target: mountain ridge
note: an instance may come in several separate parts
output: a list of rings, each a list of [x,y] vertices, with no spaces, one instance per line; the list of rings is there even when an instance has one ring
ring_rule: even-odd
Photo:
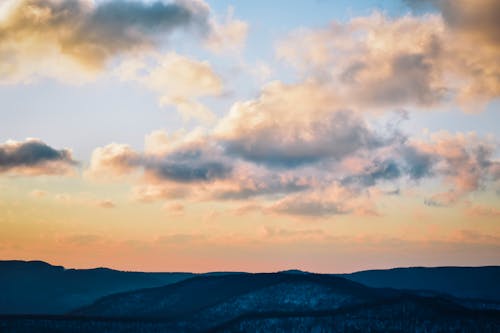
[[[64,314],[92,303],[104,296],[147,288],[152,288],[164,286],[194,277],[209,276],[222,276],[234,274],[253,274],[241,272],[212,272],[208,273],[166,272],[140,272],[122,271],[101,267],[85,269],[76,269],[53,265],[43,261],[6,260],[0,262],[0,314]],[[495,281],[500,281],[500,266],[461,267],[457,266],[427,267],[416,266],[414,267],[401,267],[389,269],[368,270],[346,274],[319,274],[326,276],[334,276],[343,277],[369,287],[382,288],[391,288],[410,291],[418,291],[422,294],[446,294],[454,297],[487,300],[500,303],[500,285]],[[316,274],[295,269],[289,269],[279,273],[290,275],[299,275]],[[421,278],[422,273],[428,278]]]
[[[459,332],[496,332],[500,327],[500,311],[470,308],[451,298],[436,296],[423,296],[403,290],[369,287],[339,276],[311,273],[280,272],[276,273],[245,273],[222,275],[200,275],[165,286],[119,293],[103,297],[91,304],[65,315],[53,316],[34,315],[0,316],[0,331],[11,333],[26,333],[35,331],[83,333],[104,332],[112,333],[139,332],[157,333],[174,332],[297,332],[324,331],[341,333],[370,331],[377,332],[395,331],[416,332],[420,331]]]

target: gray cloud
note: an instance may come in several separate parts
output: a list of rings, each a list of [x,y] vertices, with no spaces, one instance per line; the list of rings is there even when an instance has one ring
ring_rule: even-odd
[[[41,174],[64,174],[69,172],[75,167],[76,163],[72,158],[71,152],[65,149],[61,150],[54,149],[43,142],[35,139],[31,139],[23,142],[8,142],[0,145],[0,173],[13,172],[13,173],[30,174],[36,175]]]
[[[155,183],[168,180],[180,183],[201,182],[209,182],[218,179],[223,179],[229,177],[232,171],[232,166],[222,158],[216,156],[211,152],[205,151],[197,147],[187,148],[178,148],[177,150],[161,153],[140,153],[125,145],[111,144],[110,145],[96,149],[93,154],[90,167],[88,171],[91,175],[98,177],[101,175],[126,175],[138,170],[143,170],[147,179],[151,182]]]
[[[369,129],[363,120],[350,111],[338,111],[327,115],[322,119],[309,124],[305,124],[304,128],[282,127],[277,124],[268,126],[231,139],[221,140],[228,154],[240,157],[253,162],[273,167],[293,168],[327,159],[339,160],[362,149],[373,149],[386,144],[386,139]],[[279,118],[272,121],[279,122]]]
[[[500,17],[500,2],[496,0],[404,0],[412,9],[426,9],[430,5],[440,10],[448,26],[458,32],[472,35],[476,38],[482,39],[498,46],[500,42],[500,20],[497,19]]]
[[[402,174],[400,168],[397,163],[393,160],[385,160],[380,162],[376,161],[370,166],[361,174],[346,177],[342,181],[342,185],[350,185],[355,184],[360,185],[364,187],[369,187],[373,186],[380,180],[392,180],[400,178]]]
[[[412,180],[417,180],[421,179],[425,177],[429,177],[433,175],[433,168],[438,159],[438,157],[431,154],[420,151],[414,147],[409,145],[405,145],[401,148],[400,153],[402,157],[405,162],[405,171],[409,176]]]
[[[15,3],[4,19],[0,21],[0,63],[18,62],[13,58],[22,57],[34,52],[42,52],[47,47],[54,47],[63,55],[68,56],[80,63],[91,68],[101,68],[109,58],[127,52],[155,45],[177,29],[190,29],[200,35],[209,32],[208,16],[209,8],[200,2],[175,1],[171,3],[160,1],[153,2],[110,0],[94,4],[83,0],[22,0]]]
[[[208,27],[207,21],[208,11],[201,13],[196,13],[182,3],[166,3],[158,1],[149,4],[140,2],[114,0],[100,4],[90,13],[81,19],[81,24],[72,35],[62,41],[62,50],[78,57],[83,56],[98,63],[112,56],[136,47],[145,46],[155,43],[157,38],[166,36],[175,29],[193,27],[199,32]]]
[[[278,174],[270,174],[259,181],[251,183],[251,186],[246,186],[242,183],[238,189],[226,190],[219,190],[214,193],[215,198],[223,200],[240,200],[260,196],[269,196],[284,195],[304,191],[311,188],[313,186],[311,182],[307,182],[302,179],[297,177],[293,177],[289,179],[282,179]]]
[[[444,99],[446,91],[444,88],[439,88],[432,86],[436,70],[433,68],[434,52],[429,51],[428,53],[401,54],[391,60],[391,74],[377,82],[364,86],[360,94],[368,102],[377,105],[403,105],[415,102],[421,105],[432,105]]]
[[[496,0],[415,0],[407,2],[414,8],[422,9],[427,15],[407,15],[395,18],[376,12],[370,16],[358,17],[346,22],[333,22],[323,29],[299,29],[278,45],[278,56],[293,65],[304,78],[316,77],[335,94],[339,94],[346,108],[383,111],[390,106],[400,107],[415,106],[426,108],[455,100],[466,112],[481,111],[487,103],[500,95],[500,67],[498,62],[500,47],[500,2]]]
[[[500,162],[495,159],[496,143],[479,138],[472,134],[465,136],[461,134],[453,135],[443,132],[434,136],[430,142],[420,141],[409,142],[404,140],[394,144],[388,158],[381,160],[374,156],[372,162],[361,172],[344,176],[340,181],[342,185],[357,190],[375,186],[381,182],[391,182],[403,178],[415,181],[436,177],[440,179],[446,184],[451,185],[452,190],[432,195],[424,201],[427,206],[447,206],[456,202],[468,193],[483,189],[500,179]]]
[[[201,152],[197,152],[191,155],[181,154],[183,155],[170,155],[160,158],[155,157],[153,158],[145,156],[136,163],[142,166],[146,172],[151,173],[158,179],[166,179],[178,182],[184,182],[209,181],[227,178],[231,173],[232,167],[228,164],[218,160],[206,158]]]
[[[270,211],[275,213],[299,216],[312,217],[322,217],[350,213],[350,211],[343,208],[341,204],[336,202],[313,200],[304,199],[299,197],[292,197],[294,198],[285,199],[270,207]]]

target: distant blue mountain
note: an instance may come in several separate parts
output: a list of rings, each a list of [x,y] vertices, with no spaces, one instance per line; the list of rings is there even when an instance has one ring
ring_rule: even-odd
[[[409,291],[368,287],[345,278],[326,274],[316,274],[294,271],[273,273],[246,273],[202,275],[161,287],[143,289],[110,295],[99,299],[93,303],[62,316],[0,316],[0,333],[58,332],[63,333],[142,333],[235,332],[288,332],[292,333],[315,332],[350,333],[358,332],[500,332],[500,310],[481,309],[482,303],[477,301],[464,304],[460,299],[432,294],[425,296]]]
[[[500,301],[500,266],[486,266],[484,267],[440,267],[432,268],[420,267],[398,268],[383,270],[372,270],[362,271],[350,274],[346,274],[338,275],[368,286],[380,288],[391,288],[413,290],[426,290],[453,295],[453,296],[463,298],[474,298],[497,301]]]
[[[217,272],[204,274],[182,273],[150,273],[118,271],[104,268],[88,269],[66,269],[61,266],[55,266],[39,261],[0,261],[0,314],[64,314],[91,304],[105,296],[147,288],[162,287],[194,277],[223,277],[229,275],[241,276],[241,273],[227,272]],[[418,295],[426,295],[423,291],[429,291],[439,294],[448,294],[456,297],[488,300],[500,302],[500,266],[490,267],[449,267],[427,268],[400,268],[385,270],[366,271],[349,274],[336,275],[370,287],[401,289],[419,291]],[[307,276],[311,274],[297,270],[290,270],[277,274],[281,276]],[[253,275],[249,275],[253,284],[261,280]],[[206,286],[201,288],[210,288],[210,283],[217,280],[206,280]],[[204,295],[200,291],[196,295]],[[247,288],[235,285],[234,287]]]
[[[115,293],[143,288],[160,286],[176,282],[194,276],[190,273],[152,273],[124,272],[104,268],[88,269],[66,269],[61,266],[54,266],[41,261],[0,261],[0,314],[62,314],[90,303],[103,296]]]
[[[123,272],[102,268],[81,270],[67,269],[42,262],[0,261],[0,332],[11,333],[49,332],[74,333],[210,332],[340,332],[500,332],[500,304],[498,295],[500,267],[474,267],[410,268],[360,272],[341,276],[332,274],[316,274],[295,270],[259,274],[220,272],[203,274],[181,273],[147,273]]]

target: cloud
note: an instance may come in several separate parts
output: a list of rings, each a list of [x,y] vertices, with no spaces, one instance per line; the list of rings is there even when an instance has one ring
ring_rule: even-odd
[[[444,191],[430,195],[425,200],[425,204],[429,206],[448,206],[457,202],[470,193],[490,188],[500,179],[498,171],[500,161],[494,157],[498,147],[497,142],[490,138],[481,138],[473,133],[459,133],[453,134],[443,131],[431,134],[427,139],[406,139],[394,141],[393,144],[357,160],[352,161],[348,158],[344,164],[344,176],[340,178],[341,184],[355,190],[361,190],[377,186],[381,182],[389,184],[397,182],[401,179],[409,181],[414,185],[424,179],[436,179],[441,180],[443,187],[450,187]]]
[[[34,197],[35,198],[42,198],[46,197],[49,193],[48,192],[43,190],[35,189],[30,192],[30,196]]]
[[[185,246],[194,244],[196,243],[205,242],[209,239],[206,235],[196,234],[180,233],[175,234],[171,234],[161,236],[156,239],[157,244],[175,246],[180,246],[184,245]]]
[[[29,175],[33,176],[42,175],[67,175],[74,172],[77,163],[73,160],[71,151],[66,149],[58,150],[51,147],[40,140],[36,139],[28,139],[22,142],[14,141],[8,141],[0,145],[0,174],[5,173],[10,174]]]
[[[306,78],[317,77],[323,84],[338,95],[344,106],[348,108],[373,109],[383,111],[388,107],[413,107],[428,108],[458,100],[466,111],[479,111],[482,104],[500,96],[500,66],[497,60],[500,53],[498,39],[498,25],[495,14],[498,10],[498,2],[465,0],[455,1],[437,0],[442,13],[418,16],[408,15],[394,19],[377,12],[365,17],[356,17],[345,23],[333,21],[328,27],[317,29],[302,29],[295,32],[277,45],[277,56],[297,69]],[[471,49],[470,45],[478,46]]]
[[[208,108],[198,101],[199,98],[207,96],[217,96],[221,94],[223,90],[223,84],[222,80],[214,71],[207,61],[199,61],[173,53],[169,53],[162,55],[156,55],[143,61],[137,59],[124,61],[117,70],[118,75],[123,79],[136,81],[159,95],[159,103],[163,106],[174,106],[180,113],[186,121],[192,118],[199,120],[206,123],[210,123],[215,120],[215,116]]]
[[[452,189],[447,191],[434,194],[428,198],[424,199],[424,204],[431,207],[446,207],[454,204],[457,203],[460,198],[463,194],[464,193],[462,193]]]
[[[489,138],[481,138],[474,134],[437,132],[420,139],[410,138],[401,131],[401,121],[407,119],[406,112],[398,112],[395,117],[380,117],[342,108],[342,99],[316,78],[292,84],[273,82],[265,86],[257,98],[234,103],[229,112],[210,129],[198,128],[192,131],[180,131],[169,134],[163,131],[155,131],[146,136],[144,153],[125,145],[112,144],[94,151],[88,173],[111,173],[117,176],[137,175],[133,189],[133,198],[145,202],[177,199],[211,201],[232,201],[254,198],[264,201],[263,211],[300,216],[314,215],[331,216],[339,214],[378,215],[373,195],[389,195],[394,188],[405,190],[404,186],[416,186],[424,180],[441,181],[444,188],[438,193],[425,193],[425,204],[430,205],[448,205],[458,202],[471,193],[487,189],[500,179],[500,165],[496,157],[497,142]]]
[[[233,171],[233,176],[227,183],[219,184],[210,189],[210,197],[220,200],[238,200],[247,199],[251,197],[285,195],[291,193],[301,192],[314,186],[314,181],[311,177],[285,173],[279,174],[271,172],[260,172],[256,169],[247,170],[245,173],[241,169]]]
[[[325,90],[315,80],[289,85],[277,82],[266,85],[258,99],[236,103],[231,109],[228,115],[220,121],[214,132],[214,136],[222,143],[229,154],[254,162],[269,166],[288,167],[295,167],[320,161],[326,159],[340,160],[363,149],[373,149],[385,144],[385,138],[371,130],[364,120],[353,112],[337,108],[335,97]]]
[[[500,239],[497,235],[493,235],[489,233],[484,233],[473,230],[469,230],[460,230],[451,235],[450,240],[452,242],[462,243],[477,244],[489,244],[500,245]]]
[[[283,214],[310,217],[319,217],[336,215],[349,213],[349,211],[345,210],[339,202],[316,199],[305,199],[299,196],[289,197],[279,201],[270,207],[270,211]]]
[[[500,209],[496,207],[490,207],[482,205],[472,205],[466,209],[466,214],[472,217],[485,217],[496,218],[500,217]]]
[[[106,146],[95,149],[92,155],[90,165],[87,171],[88,175],[95,178],[101,178],[117,176],[122,177],[138,172],[143,174],[144,179],[153,184],[165,182],[182,183],[208,182],[229,177],[232,171],[232,167],[217,151],[217,147],[211,147],[207,142],[201,142],[199,146],[188,140],[182,144],[178,143],[175,150],[159,151],[152,151],[141,153],[134,151],[130,146],[126,145],[113,143]],[[165,134],[164,138],[169,136]]]
[[[392,193],[376,188],[382,183],[400,188],[404,179],[413,185],[423,179],[439,179],[446,190],[426,196],[424,203],[428,206],[443,207],[455,204],[471,193],[488,189],[500,179],[498,172],[499,161],[495,159],[496,142],[487,138],[481,138],[472,133],[462,133],[452,134],[445,132],[433,133],[427,140],[396,140],[392,145],[360,155],[356,162],[347,156],[337,167],[330,165],[329,173],[333,175],[333,179],[320,172],[324,164],[316,164],[316,168],[311,170],[300,170],[300,173],[311,172],[315,175],[317,181],[307,183],[306,187],[297,192],[301,193],[286,192],[266,209],[267,211],[283,214],[301,216],[332,216],[340,214],[379,215],[374,205],[375,200],[374,195],[388,195]]]
[[[324,230],[320,229],[301,229],[293,230],[295,229],[278,228],[269,226],[265,226],[261,228],[261,233],[265,238],[276,239],[291,239],[295,240],[312,239],[322,239],[328,236]]]
[[[174,203],[172,204],[166,204],[161,208],[170,215],[175,216],[179,216],[183,214],[185,210],[185,206],[179,203]]]
[[[96,148],[92,154],[90,165],[85,172],[88,177],[98,180],[110,180],[126,177],[134,177],[138,183],[134,186],[133,197],[137,200],[145,202],[177,198],[195,197],[206,200],[239,200],[259,196],[270,196],[287,193],[299,192],[311,187],[315,181],[313,177],[298,175],[284,171],[278,174],[264,167],[238,160],[224,150],[224,145],[219,142],[209,133],[199,128],[189,132],[179,131],[169,134],[163,131],[154,131],[145,137],[145,152],[137,152],[127,145],[113,143],[103,147]]]
[[[346,23],[332,22],[327,28],[314,30],[300,30],[295,32],[287,39],[278,44],[277,53],[279,57],[299,69],[307,76],[313,75],[320,78],[341,96],[346,107],[379,107],[412,105],[429,106],[445,98],[443,86],[433,60],[437,51],[437,42],[436,35],[443,29],[441,21],[436,17],[406,17],[390,19],[379,13],[375,13],[370,16],[355,18]]]
[[[497,143],[491,140],[479,138],[476,134],[472,133],[465,134],[459,133],[453,135],[447,132],[439,132],[432,135],[429,142],[413,140],[412,146],[422,153],[430,156],[434,162],[433,169],[433,173],[440,176],[444,181],[445,185],[450,185],[452,190],[435,195],[428,200],[428,204],[444,206],[454,203],[467,194],[482,189],[493,182],[497,181],[500,177],[497,171],[500,161],[495,159],[495,152],[497,148]]]
[[[243,48],[248,32],[248,24],[241,20],[234,18],[234,7],[229,7],[224,21],[220,23],[214,20],[211,23],[211,33],[205,42],[207,47],[214,52],[219,53],[226,51],[237,51]]]
[[[191,195],[192,189],[184,184],[183,183],[184,187],[178,184],[167,183],[163,182],[159,184],[155,181],[146,180],[142,183],[133,187],[132,194],[132,198],[138,202],[147,203],[164,200],[184,199]]]
[[[89,166],[85,172],[86,176],[96,179],[111,179],[127,175],[134,171],[135,167],[134,166],[140,158],[140,155],[133,150],[130,146],[121,144],[112,143],[104,147],[99,147],[94,150],[92,154]]]
[[[294,155],[302,164],[288,158],[288,151],[294,151],[294,145],[305,144],[299,140],[277,140],[281,133],[291,129],[274,122],[277,138],[257,135],[260,130],[236,130],[230,133],[243,143],[248,142],[256,145],[245,147],[249,153],[256,147],[264,151],[260,154],[268,159],[256,159],[236,153],[221,132],[221,127],[216,126],[214,132],[198,129],[189,132],[180,131],[169,134],[163,131],[155,131],[146,137],[145,152],[138,152],[125,145],[112,144],[94,151],[88,173],[97,173],[110,179],[114,176],[136,175],[133,191],[133,198],[142,202],[162,201],[175,199],[213,201],[234,201],[257,198],[267,204],[262,204],[262,212],[302,216],[332,216],[340,214],[355,214],[363,216],[380,216],[374,204],[376,199],[383,195],[400,194],[403,186],[415,186],[425,180],[436,180],[442,182],[443,191],[433,194],[425,193],[425,204],[429,206],[448,206],[458,202],[471,193],[488,189],[500,179],[500,162],[495,157],[497,142],[490,138],[481,138],[474,134],[436,132],[423,139],[407,138],[392,126],[388,126],[394,134],[378,137],[368,124],[362,121],[363,126],[353,126],[344,121],[336,134],[337,127],[333,127],[330,138],[322,136],[313,155]],[[336,138],[344,129],[360,128],[369,133],[370,140],[357,142],[353,139],[356,148],[338,155],[332,154],[343,141]],[[262,126],[272,134],[271,127],[266,125],[266,108],[256,108],[251,111],[257,113],[258,126]],[[304,129],[300,127],[300,121],[292,120],[291,130],[306,132],[310,129],[306,121]],[[341,115],[339,120],[350,119],[343,111],[335,111],[333,115]],[[250,120],[243,121],[238,118],[233,124],[251,124]],[[354,125],[359,123],[356,113],[352,113]],[[277,157],[284,157],[284,162],[277,163]],[[309,136],[314,139],[316,131]],[[223,118],[219,125],[228,120]]]
[[[214,160],[202,160],[196,153],[193,155],[187,155],[168,156],[164,158],[146,158],[143,164],[146,171],[154,175],[155,179],[162,179],[173,180],[177,182],[204,182],[213,180],[226,178],[231,172],[231,167],[222,162]]]
[[[39,190],[34,190],[30,192],[30,196],[39,199],[49,199],[54,201],[60,204],[75,206],[82,206],[94,208],[95,207],[99,208],[108,209],[115,208],[116,206],[115,202],[109,199],[97,199],[90,193],[83,192],[77,193],[51,193],[47,191]]]
[[[99,236],[100,235],[88,234],[76,234],[68,236],[59,239],[59,242],[66,243],[70,245],[79,246],[88,246],[95,245],[104,241],[103,237]]]
[[[209,8],[201,2],[189,1],[180,1],[169,3],[158,1],[147,3],[139,1],[120,1],[114,0],[96,3],[83,0],[10,0],[5,5],[4,13],[0,21],[0,71],[3,81],[21,81],[30,79],[34,75],[59,77],[66,74],[56,66],[67,65],[80,71],[100,71],[111,58],[128,53],[154,48],[171,33],[179,28],[197,30],[200,34],[208,23]]]
[[[211,17],[210,7],[201,0],[175,0],[171,2],[160,1],[120,0],[95,1],[89,0],[6,0],[0,6],[0,82],[7,83],[28,82],[39,77],[50,77],[72,82],[91,79],[106,67],[110,60],[119,57],[153,51],[162,48],[176,31],[183,31],[206,42],[214,49],[226,47],[241,46],[245,38],[247,27],[246,23],[232,18],[232,14],[228,15],[226,22],[221,24]]]
[[[175,133],[170,139],[171,149],[166,149],[160,145],[156,146],[156,151],[150,146],[148,152],[142,154],[138,165],[144,169],[147,177],[151,179],[160,181],[167,180],[180,183],[199,182],[210,182],[215,180],[228,178],[231,174],[233,168],[229,160],[225,158],[217,145],[207,136],[195,130],[184,137]],[[168,136],[165,132],[163,139],[168,141]],[[156,133],[157,139],[160,136]]]
[[[372,164],[365,169],[362,173],[354,175],[349,176],[343,179],[342,182],[345,185],[356,183],[364,187],[369,187],[373,186],[380,180],[388,180],[388,181],[400,178],[402,174],[400,168],[396,162],[392,160],[388,160],[380,161],[375,160]]]
[[[265,211],[270,213],[281,214],[303,217],[317,218],[348,214],[353,213],[364,205],[364,199],[352,190],[337,183],[333,183],[328,185],[324,183],[322,187],[317,187],[303,193],[287,195],[266,207]]]
[[[457,77],[466,78],[466,83],[459,92],[459,99],[471,110],[477,109],[477,102],[483,102],[500,95],[500,81],[499,77],[500,67],[497,60],[500,53],[500,24],[498,20],[500,13],[500,2],[493,0],[429,0],[424,2],[435,6],[439,11],[446,25],[448,34],[445,41],[449,46],[450,54],[457,54],[459,57],[451,58],[448,67],[452,67]],[[407,0],[407,4],[414,5],[416,1]],[[477,46],[471,49],[469,45]]]
[[[445,21],[450,28],[457,32],[466,35],[463,37],[478,40],[482,43],[490,44],[489,46],[498,48],[500,44],[500,24],[498,20],[500,13],[500,4],[495,0],[421,0],[417,1],[413,0],[405,0],[413,9],[422,4],[431,4],[440,10]]]
[[[98,200],[100,201],[96,201],[95,203],[97,207],[109,209],[111,208],[115,208],[116,206],[114,202],[110,200]]]
[[[419,180],[424,178],[433,176],[433,168],[435,164],[438,157],[431,153],[419,150],[418,148],[410,144],[408,144],[401,147],[399,153],[402,157],[405,162],[405,172],[409,175],[410,179],[415,180]]]

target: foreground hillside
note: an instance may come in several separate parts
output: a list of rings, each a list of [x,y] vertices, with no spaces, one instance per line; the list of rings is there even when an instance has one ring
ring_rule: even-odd
[[[277,273],[257,274],[242,273],[216,276],[199,276],[159,288],[150,288],[103,297],[94,303],[63,316],[0,316],[0,332],[13,333],[38,332],[82,333],[101,332],[290,332],[500,332],[500,312],[492,310],[480,310],[468,308],[451,298],[444,298],[437,296],[423,297],[411,292],[388,289],[371,288],[343,278],[330,275]]]

